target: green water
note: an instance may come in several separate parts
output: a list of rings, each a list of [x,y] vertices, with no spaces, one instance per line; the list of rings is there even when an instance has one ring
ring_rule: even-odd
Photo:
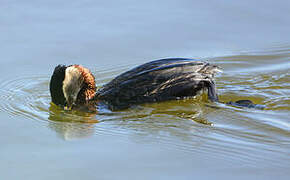
[[[86,0],[82,2],[72,1],[27,2],[5,1],[0,8],[3,15],[0,19],[0,62],[1,68],[0,75],[0,173],[1,179],[157,179],[275,179],[288,179],[290,166],[290,40],[289,3],[282,1],[256,1],[231,2],[225,1],[188,1],[140,2],[128,1],[111,3]],[[223,71],[216,77],[218,92],[221,101],[233,101],[241,99],[249,99],[258,104],[266,105],[265,110],[239,108],[208,102],[206,96],[202,95],[189,99],[141,105],[127,110],[112,112],[100,106],[98,114],[70,111],[65,111],[51,103],[48,86],[53,69],[58,64],[81,64],[89,68],[96,77],[97,85],[101,86],[119,74],[136,66],[149,61],[165,57],[185,57],[201,59],[222,67]]]

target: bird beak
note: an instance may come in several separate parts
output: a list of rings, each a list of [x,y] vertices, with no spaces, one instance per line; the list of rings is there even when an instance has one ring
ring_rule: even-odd
[[[75,104],[73,98],[69,98],[65,107],[64,106],[64,110],[72,110],[72,108]]]
[[[72,106],[66,106],[65,105],[64,110],[70,110],[68,111],[72,110]]]

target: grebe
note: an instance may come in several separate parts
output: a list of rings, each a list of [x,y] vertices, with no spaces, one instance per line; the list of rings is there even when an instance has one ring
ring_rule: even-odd
[[[134,68],[118,76],[99,89],[96,90],[95,79],[92,73],[85,67],[78,65],[72,65],[68,66],[62,65],[58,65],[54,70],[50,83],[50,90],[52,101],[54,104],[65,107],[65,109],[85,109],[92,110],[96,109],[96,105],[101,102],[106,104],[110,110],[119,110],[128,108],[132,105],[178,99],[188,97],[192,97],[205,88],[208,93],[208,99],[214,102],[219,102],[214,79],[215,73],[222,71],[218,66],[209,64],[209,63],[192,59],[182,58],[171,58],[152,61]]]

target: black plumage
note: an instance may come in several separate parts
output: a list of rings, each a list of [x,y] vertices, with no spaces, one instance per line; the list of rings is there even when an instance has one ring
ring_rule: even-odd
[[[55,67],[53,74],[50,81],[50,92],[52,100],[52,102],[56,104],[56,105],[60,105],[64,106],[66,104],[66,100],[64,96],[63,90],[62,89],[63,85],[63,81],[65,77],[65,71],[67,67],[64,65],[59,65]]]
[[[141,65],[118,76],[101,88],[97,90],[95,99],[106,103],[110,109],[115,110],[127,108],[133,105],[137,104],[161,101],[178,99],[186,97],[195,96],[201,89],[208,89],[208,96],[211,101],[218,101],[218,98],[214,81],[214,74],[220,70],[219,67],[210,64],[206,62],[198,61],[193,59],[177,58],[172,58],[170,59],[163,59],[154,61]]]

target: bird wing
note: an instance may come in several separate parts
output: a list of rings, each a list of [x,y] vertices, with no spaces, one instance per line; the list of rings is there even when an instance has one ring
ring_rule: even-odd
[[[170,59],[163,59],[154,61],[141,65],[118,76],[100,89],[98,91],[96,97],[107,102],[114,107],[126,108],[126,106],[139,103],[159,101],[180,98],[178,97],[194,96],[200,90],[205,87],[210,86],[213,82],[214,74],[218,71],[218,67],[205,62],[199,61],[193,59],[175,58]]]

